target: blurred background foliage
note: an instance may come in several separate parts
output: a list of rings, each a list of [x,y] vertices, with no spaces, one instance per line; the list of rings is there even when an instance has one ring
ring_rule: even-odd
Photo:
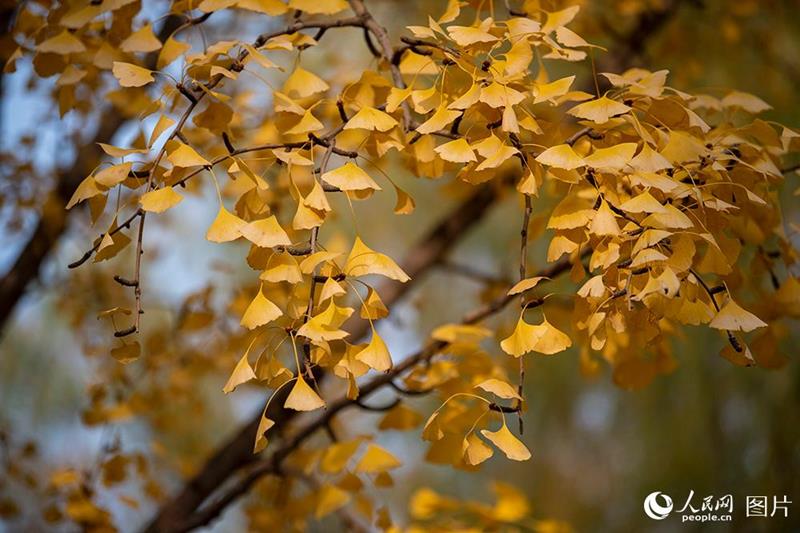
[[[397,518],[406,515],[409,498],[423,485],[457,498],[491,501],[491,479],[513,484],[529,498],[534,516],[563,520],[579,531],[669,531],[676,525],[649,521],[642,512],[643,496],[658,489],[680,499],[694,489],[696,496],[732,494],[739,506],[747,495],[786,495],[797,500],[788,521],[747,520],[737,511],[737,520],[718,529],[737,531],[787,531],[800,526],[800,370],[797,359],[800,332],[795,321],[782,351],[789,363],[777,370],[736,367],[718,355],[724,339],[702,328],[686,329],[673,341],[674,371],[632,392],[615,387],[605,366],[588,376],[575,348],[556,358],[530,358],[524,439],[533,452],[533,460],[518,464],[496,458],[478,473],[458,472],[424,462],[427,444],[419,440],[419,431],[384,433],[382,443],[405,461],[394,488],[382,491]],[[172,396],[136,396],[137,378],[118,370],[108,354],[110,331],[94,314],[123,298],[112,278],[114,263],[67,272],[65,265],[81,254],[91,232],[76,219],[52,255],[43,276],[4,326],[0,348],[0,459],[41,479],[67,465],[101,469],[106,451],[116,445],[154,459],[150,471],[109,492],[108,500],[143,490],[155,495],[175,489],[179,476],[193,472],[216,445],[261,407],[263,397],[252,388],[226,397],[220,392],[235,359],[231,353],[213,353],[213,341],[191,338],[192,324],[218,320],[216,335],[237,327],[216,315],[226,295],[252,281],[252,273],[241,268],[244,247],[211,245],[199,236],[217,208],[209,195],[185,202],[178,221],[174,212],[159,220],[160,229],[147,249],[158,257],[147,264],[145,291],[149,311],[143,326],[163,330],[162,358],[152,363],[170,384]],[[646,35],[633,63],[653,70],[670,69],[670,86],[720,96],[726,87],[752,92],[774,106],[765,118],[800,127],[800,30],[797,0],[693,0],[674,3],[667,0],[585,0],[575,28],[586,40],[611,48],[644,10],[675,9],[667,22]],[[514,275],[520,207],[510,198],[496,206],[489,217],[457,248],[450,262],[462,267],[435,269],[390,319],[388,337],[394,353],[410,353],[432,326],[452,320],[473,307],[482,292],[495,289]],[[3,152],[31,150],[41,168],[51,167],[74,154],[62,132],[73,124],[69,114],[61,123],[49,95],[54,79],[37,80],[22,66],[3,81]],[[365,241],[384,242],[384,251],[399,258],[423,229],[448,212],[440,197],[441,183],[416,179],[399,167],[392,176],[416,198],[418,208],[411,217],[394,217],[385,196],[355,207]],[[323,46],[303,57],[319,73],[360,69],[370,61],[356,30],[338,33],[336,46]],[[396,37],[405,25],[423,20],[436,1],[373,1],[376,15]],[[133,393],[132,412],[116,413],[121,422],[88,427],[83,423],[102,382],[108,395]],[[43,482],[14,492],[22,517],[0,528],[32,531],[43,526],[37,516],[47,497]],[[21,215],[15,224],[5,224],[2,235],[6,267],[30,229],[30,215]],[[136,505],[111,505],[119,524],[140,524],[155,505],[145,499]],[[788,176],[783,199],[787,227],[800,221],[796,198],[797,174]],[[376,424],[379,415],[360,413],[339,422],[345,435]],[[220,36],[258,31],[231,16],[211,26]],[[217,529],[224,532],[242,526],[238,513],[229,513]],[[592,65],[586,61],[577,79],[585,86],[592,86]],[[437,406],[430,399],[411,400],[425,414]],[[534,268],[544,266],[544,246],[534,248]],[[595,57],[597,71],[614,66],[598,51]],[[351,239],[350,221],[341,221],[342,242]],[[463,272],[463,264],[483,274],[481,282]],[[13,205],[1,207],[5,219],[16,219]],[[541,0],[548,9],[576,3]],[[559,297],[562,312],[569,315],[569,299]],[[146,415],[136,410],[136,401],[148,406]],[[113,262],[127,263],[124,253]]]

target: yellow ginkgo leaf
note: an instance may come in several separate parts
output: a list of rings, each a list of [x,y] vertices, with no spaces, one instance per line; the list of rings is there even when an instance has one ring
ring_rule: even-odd
[[[645,191],[633,198],[624,202],[620,205],[620,209],[627,212],[634,213],[662,213],[666,212],[666,208],[647,191]]]
[[[108,188],[112,188],[126,179],[130,172],[132,165],[131,161],[120,164],[111,166],[104,169],[94,175],[94,179],[96,183]]]
[[[221,205],[217,215],[211,226],[207,229],[206,239],[212,242],[228,242],[237,239],[242,235],[241,231],[247,223],[243,220],[231,213],[222,205]]]
[[[421,134],[429,134],[443,129],[461,115],[461,111],[448,109],[445,105],[441,105],[431,117],[415,129]]]
[[[355,472],[374,474],[387,471],[398,467],[402,464],[394,455],[376,444],[370,444],[364,454],[359,461],[355,468]]]
[[[250,330],[273,321],[278,318],[283,314],[280,308],[264,296],[260,287],[255,297],[244,312],[240,324]]]
[[[146,52],[152,52],[158,50],[162,47],[162,43],[155,35],[150,24],[144,26],[123,40],[120,45],[120,49],[125,52],[131,53]]]
[[[498,38],[480,28],[469,26],[458,26],[454,25],[447,28],[447,29],[451,39],[461,46],[469,46],[478,43],[489,43],[497,41]]]
[[[304,114],[300,121],[285,132],[290,135],[302,134],[306,134],[309,132],[313,132],[318,131],[324,128],[324,125],[312,114],[311,110],[307,110]]]
[[[369,367],[381,372],[386,372],[392,368],[392,361],[391,356],[385,343],[379,335],[373,329],[372,338],[366,347],[355,356],[358,360],[368,365]]]
[[[537,326],[529,324],[520,317],[512,334],[500,343],[501,348],[508,354],[518,358],[532,350],[540,334],[540,331]]]
[[[298,66],[285,82],[283,88],[283,92],[291,96],[303,98],[328,90],[329,86],[326,82],[314,74]]]
[[[565,95],[569,90],[576,77],[573,75],[547,83],[536,84],[533,92],[534,96],[534,103],[538,103],[546,101],[553,102],[558,98]]]
[[[604,199],[594,216],[589,227],[589,231],[594,234],[600,236],[615,236],[620,234],[620,229],[616,220],[616,216],[609,206],[609,205]]]
[[[318,299],[320,303],[324,302],[329,299],[343,294],[346,294],[346,290],[333,278],[327,278],[320,292]]]
[[[435,148],[434,151],[444,160],[456,163],[465,163],[477,161],[475,154],[466,139],[460,138],[455,140],[445,143]]]
[[[514,399],[521,400],[521,398],[514,387],[505,381],[493,378],[490,378],[476,385],[475,388],[479,388],[488,392],[492,393],[501,398],[508,399]]]
[[[201,156],[191,147],[181,142],[177,141],[177,146],[168,154],[168,160],[176,167],[186,168],[196,166],[209,166],[210,164],[206,159]]]
[[[550,166],[567,170],[572,170],[586,165],[583,159],[576,153],[570,145],[566,144],[550,147],[535,158],[537,162]]]
[[[241,227],[240,231],[242,236],[257,246],[264,248],[270,248],[278,246],[288,246],[292,244],[290,239],[279,223],[275,215],[269,217],[251,222]]]
[[[519,357],[531,351],[547,355],[551,355],[563,351],[572,345],[571,338],[553,326],[545,318],[540,325],[527,324],[521,316],[512,335],[501,342],[501,348],[507,353],[515,357]]]
[[[385,255],[374,251],[365,245],[358,235],[345,264],[344,271],[348,276],[356,277],[371,274],[378,274],[402,282],[407,282],[410,278],[392,259]]]
[[[597,124],[604,124],[611,118],[626,113],[632,109],[628,106],[604,96],[601,98],[580,104],[571,108],[568,112],[570,115],[589,120]]]
[[[663,155],[652,149],[646,142],[641,150],[630,162],[630,164],[633,169],[643,172],[656,172],[667,169],[672,168],[672,164]]]
[[[61,33],[42,42],[36,46],[37,52],[46,53],[51,53],[63,55],[74,53],[86,52],[86,46],[72,33],[65,29]]]
[[[708,325],[716,329],[732,331],[741,331],[748,332],[768,325],[755,315],[742,308],[730,297],[727,302],[719,311]]]
[[[158,121],[154,127],[149,138],[148,142],[148,146],[152,147],[156,140],[170,127],[176,122],[169,117],[165,115],[161,115]]]
[[[462,452],[464,461],[468,464],[474,466],[482,463],[493,456],[493,452],[492,448],[485,444],[482,439],[473,433],[469,433],[462,441]]]
[[[88,176],[77,187],[65,208],[70,209],[74,206],[83,201],[101,194],[106,190],[98,187],[98,184],[93,176]]]
[[[300,10],[310,14],[331,15],[340,12],[348,7],[346,0],[326,0],[322,1],[318,0],[290,0],[288,4],[291,8]]]
[[[185,53],[191,48],[191,44],[176,40],[174,37],[170,36],[164,43],[159,53],[157,64],[158,69],[162,69],[169,65]]]
[[[350,493],[335,486],[330,484],[325,484],[320,489],[317,495],[316,506],[314,517],[318,520],[334,512],[348,504],[351,499]]]
[[[395,186],[396,196],[396,201],[394,209],[394,213],[400,215],[407,215],[412,213],[416,206],[413,197],[403,190]]]
[[[280,282],[299,283],[303,281],[303,276],[296,259],[290,254],[283,253],[279,254],[274,254],[270,259],[267,268],[263,271],[259,277],[261,280],[274,283]]]
[[[636,143],[623,143],[607,148],[597,149],[591,154],[583,158],[586,165],[594,168],[606,170],[620,170],[626,167],[630,163],[637,148]]]
[[[481,326],[462,324],[446,324],[436,327],[430,335],[433,339],[449,343],[476,344],[488,337],[492,334],[491,330]]]
[[[534,276],[536,277],[527,278],[517,283],[508,291],[507,295],[515,295],[529,290],[537,286],[540,281],[550,279],[550,278],[543,276]]]
[[[343,129],[363,129],[371,131],[387,132],[399,124],[391,115],[372,107],[362,107],[356,114],[351,117],[345,125]]]
[[[347,307],[338,307],[331,298],[327,307],[321,312],[311,318],[297,330],[297,335],[306,337],[317,342],[330,341],[346,338],[349,333],[340,329],[345,320],[350,317],[354,310]]]
[[[176,205],[182,201],[183,197],[179,194],[170,186],[165,187],[145,193],[139,201],[144,211],[160,213]]]
[[[262,451],[267,447],[268,443],[266,436],[267,431],[275,425],[274,421],[266,417],[266,413],[263,413],[260,419],[254,446],[253,453],[258,453]]]
[[[489,440],[510,459],[517,461],[525,461],[531,458],[530,452],[524,444],[512,434],[504,422],[502,426],[499,430],[493,432],[485,429],[481,430],[481,434]]]
[[[421,422],[423,418],[420,414],[403,403],[400,403],[388,411],[378,424],[378,428],[383,430],[387,429],[402,430],[408,430],[417,427]]]
[[[302,376],[299,375],[294,385],[284,404],[284,408],[292,409],[298,411],[310,411],[325,407],[325,402],[308,384]]]
[[[381,188],[365,171],[352,162],[347,162],[346,164],[338,168],[324,173],[321,177],[322,180],[344,191],[377,190],[381,190]]]
[[[573,344],[570,337],[550,324],[545,317],[542,324],[538,325],[539,331],[538,337],[533,347],[533,351],[539,353],[546,355],[551,355],[565,350]]]
[[[384,318],[389,315],[389,311],[380,298],[377,292],[371,287],[369,287],[367,296],[364,301],[360,310],[360,317],[364,319],[377,320]]]
[[[325,449],[322,455],[319,466],[322,472],[328,474],[337,474],[341,472],[358,449],[363,441],[359,438],[350,440],[337,442],[332,444]]]
[[[153,73],[148,69],[130,63],[113,61],[112,73],[118,80],[122,87],[140,87],[148,84],[154,81]]]
[[[229,379],[223,388],[223,392],[227,394],[235,390],[236,387],[249,381],[257,378],[257,377],[248,360],[249,348],[240,359],[236,365]]]

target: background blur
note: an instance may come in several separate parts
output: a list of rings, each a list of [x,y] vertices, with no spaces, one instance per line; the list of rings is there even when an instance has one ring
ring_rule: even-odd
[[[405,513],[409,496],[424,482],[447,495],[490,501],[489,480],[504,480],[529,495],[535,516],[565,520],[579,531],[670,531],[677,525],[653,522],[642,514],[642,499],[656,489],[671,494],[679,509],[692,489],[697,507],[703,496],[733,494],[738,518],[746,495],[788,496],[793,501],[789,521],[744,519],[713,529],[743,531],[787,531],[800,529],[800,367],[797,360],[800,330],[795,322],[783,350],[790,362],[780,370],[738,368],[717,355],[725,340],[704,328],[686,329],[673,345],[678,367],[641,390],[625,391],[613,385],[606,367],[597,377],[583,377],[575,348],[557,357],[529,359],[524,439],[534,454],[530,462],[518,463],[495,458],[476,475],[424,463],[425,445],[418,430],[383,434],[382,443],[407,463],[396,475],[396,488],[383,492],[397,518]],[[109,278],[131,255],[69,272],[65,266],[82,254],[92,235],[80,211],[47,263],[43,277],[16,308],[0,336],[0,429],[6,434],[0,461],[32,440],[39,452],[23,465],[34,473],[68,465],[91,465],[101,460],[104,447],[121,438],[126,447],[156,457],[166,467],[154,474],[169,492],[177,486],[176,472],[190,473],[219,442],[262,405],[263,393],[252,387],[225,397],[221,390],[235,359],[215,357],[196,347],[182,355],[184,365],[203,364],[203,371],[184,396],[165,399],[163,413],[100,427],[84,427],[81,415],[89,404],[89,388],[108,377],[110,330],[93,317],[119,294]],[[797,0],[698,0],[681,2],[673,18],[647,38],[638,63],[651,70],[669,69],[671,87],[715,94],[728,87],[754,93],[775,107],[764,118],[800,128],[800,29]],[[214,245],[201,238],[217,207],[209,188],[207,194],[187,201],[149,227],[145,295],[150,321],[171,320],[188,295],[213,287],[209,305],[225,301],[224,295],[253,280],[253,273],[243,268],[244,247]],[[29,59],[2,78],[1,150],[32,158],[40,176],[73,160],[72,131],[86,126],[68,115],[61,120],[49,95],[55,79],[32,79]],[[383,327],[394,354],[412,353],[432,326],[452,320],[474,306],[482,286],[449,270],[432,271]],[[421,231],[448,211],[438,199],[441,183],[419,180],[398,167],[396,180],[417,199],[417,211],[409,217],[387,216],[389,198],[377,198],[356,207],[366,242],[389,242],[385,251],[398,259]],[[491,214],[455,251],[452,260],[499,279],[514,276],[519,208],[512,199],[496,205]],[[615,34],[623,34],[640,11],[665,3],[658,0],[594,0],[583,2],[576,29],[587,40],[612,48]],[[35,222],[36,195],[27,206],[0,205],[0,273],[9,267]],[[360,68],[369,62],[357,32],[346,30],[334,46],[324,45],[303,59],[320,73]],[[376,15],[396,37],[404,25],[426,20],[425,10],[440,2],[415,1],[376,2]],[[263,30],[233,16],[214,21],[214,32],[240,38]],[[787,226],[800,223],[796,175],[788,176],[783,198]],[[120,523],[140,524],[152,511],[152,503],[142,502],[141,507],[113,506]],[[377,415],[360,413],[348,419],[345,431],[354,434],[377,423]],[[242,522],[234,510],[215,529],[227,532]],[[37,530],[35,516],[0,528]],[[410,402],[426,414],[437,406],[431,399],[415,398]],[[36,491],[20,490],[19,497],[37,513]],[[544,266],[544,245],[536,247],[534,266]],[[24,186],[3,171],[2,187]],[[117,138],[119,146],[138,131],[132,125]],[[586,63],[578,81],[591,84],[591,66]],[[144,2],[155,18],[165,4]],[[598,70],[603,70],[603,55],[597,53]],[[120,489],[134,493],[136,484]]]

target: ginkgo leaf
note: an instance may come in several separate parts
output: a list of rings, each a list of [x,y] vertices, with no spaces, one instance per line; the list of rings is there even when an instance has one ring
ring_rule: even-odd
[[[431,338],[448,343],[456,343],[475,344],[492,335],[491,330],[481,326],[465,324],[446,324],[436,327],[431,334]]]
[[[434,151],[444,160],[456,163],[465,163],[477,161],[475,154],[467,141],[463,137],[455,140],[445,143],[435,148]]]
[[[326,82],[314,74],[298,66],[285,82],[283,88],[283,92],[291,96],[302,98],[308,97],[321,92],[327,91],[330,87]]]
[[[632,213],[662,213],[667,211],[662,204],[651,195],[648,191],[645,191],[635,197],[622,203],[619,207],[624,211]]]
[[[636,170],[646,172],[657,172],[661,170],[672,168],[672,164],[666,158],[656,151],[651,148],[646,142],[642,149],[630,162],[631,167]]]
[[[515,388],[507,382],[494,378],[490,378],[476,385],[475,388],[479,388],[496,395],[501,398],[508,399],[513,399],[522,400]]]
[[[552,102],[556,99],[566,94],[569,90],[576,77],[573,75],[547,83],[540,84],[536,84],[533,92],[534,94],[534,103],[538,103],[546,101]]]
[[[391,115],[380,110],[370,107],[362,107],[356,114],[351,117],[345,125],[343,129],[363,129],[371,131],[387,132],[399,124]]]
[[[182,201],[183,197],[175,191],[172,187],[167,186],[162,188],[145,193],[139,200],[142,207],[145,211],[160,213],[176,205]]]
[[[350,493],[333,485],[327,484],[321,487],[317,495],[317,501],[314,516],[318,520],[338,510],[348,504],[351,499]]]
[[[464,460],[467,464],[475,466],[482,463],[491,457],[494,454],[492,448],[485,444],[482,439],[473,433],[471,433],[466,436],[462,442],[462,452]]]
[[[337,474],[341,472],[360,446],[363,441],[359,438],[337,442],[332,444],[324,450],[320,463],[320,470],[327,474]]]
[[[247,223],[243,220],[229,212],[222,204],[217,215],[211,225],[208,229],[206,235],[207,240],[218,243],[231,241],[241,237],[243,228]]]
[[[377,320],[384,318],[389,315],[389,309],[385,306],[377,292],[372,287],[368,287],[368,294],[362,305],[359,316],[364,319]]]
[[[275,425],[274,421],[266,417],[265,412],[260,418],[259,424],[257,430],[253,453],[258,453],[264,450],[268,446],[268,441],[265,434]]]
[[[280,317],[283,313],[280,308],[263,295],[263,292],[260,287],[255,297],[244,312],[240,324],[249,329],[253,329],[271,322]]]
[[[155,35],[150,24],[144,26],[126,38],[119,46],[122,51],[132,53],[143,52],[152,52],[158,50],[162,47],[162,43]]]
[[[312,411],[323,407],[326,405],[324,400],[311,388],[302,376],[298,376],[284,404],[284,408],[291,409],[298,411]]]
[[[489,43],[497,41],[499,39],[491,34],[479,28],[469,26],[458,26],[454,25],[448,27],[448,32],[451,39],[461,46],[469,46],[478,43]]]
[[[385,255],[374,251],[365,245],[358,235],[348,257],[343,270],[349,276],[356,277],[371,274],[378,274],[402,282],[407,282],[410,278],[392,259]]]
[[[537,276],[535,277],[527,278],[515,284],[507,293],[509,295],[514,295],[522,293],[531,289],[537,286],[540,281],[550,279],[550,278],[543,276]]]
[[[165,115],[161,115],[158,121],[154,127],[149,138],[148,142],[148,146],[152,146],[159,137],[170,127],[175,124],[175,121],[169,117]]]
[[[42,42],[36,46],[36,51],[43,53],[51,53],[63,55],[85,52],[87,47],[72,33],[65,29],[60,33]]]
[[[128,177],[133,163],[129,162],[120,164],[111,166],[104,169],[94,175],[94,179],[96,183],[108,188],[112,188],[122,182]]]
[[[594,168],[606,170],[620,170],[626,167],[632,159],[637,147],[636,143],[622,143],[611,147],[601,149],[597,149],[591,154],[583,158],[586,165]]]
[[[113,358],[118,362],[124,365],[126,365],[137,360],[140,356],[141,352],[141,347],[139,341],[134,341],[134,342],[113,348],[110,353]]]
[[[546,355],[551,355],[565,350],[573,344],[570,337],[550,324],[545,317],[542,324],[538,325],[539,331],[539,335],[533,347],[533,351]]]
[[[346,319],[350,317],[353,312],[353,308],[337,306],[333,300],[329,300],[329,304],[323,311],[312,317],[297,330],[297,335],[303,336],[317,342],[329,341],[342,339],[348,336],[348,332],[339,329]]]
[[[324,125],[312,114],[311,110],[307,110],[304,114],[300,121],[285,132],[290,135],[305,134],[309,132],[313,132],[318,131],[324,128]]]
[[[338,168],[324,173],[321,177],[322,180],[344,191],[377,190],[382,190],[380,186],[362,169],[352,162],[347,162],[346,164]]]
[[[512,335],[501,342],[501,348],[510,355],[518,357],[532,351],[547,355],[551,355],[563,351],[572,345],[571,338],[553,326],[545,318],[540,325],[527,324],[521,316]]]
[[[719,311],[708,326],[718,329],[732,331],[741,331],[748,332],[768,325],[755,315],[742,308],[730,297],[725,305]]]
[[[299,283],[303,281],[303,275],[296,259],[289,254],[274,254],[270,259],[266,269],[259,276],[259,280],[275,283],[280,282]]]
[[[196,152],[193,148],[179,141],[177,145],[168,155],[168,159],[174,166],[186,168],[196,166],[210,166],[210,163]]]
[[[576,169],[586,164],[583,159],[576,153],[570,145],[564,144],[551,147],[540,154],[535,160],[540,163],[557,168],[568,170]]]
[[[417,132],[421,134],[429,134],[443,129],[462,114],[459,110],[451,110],[444,106],[440,106],[432,116],[417,128]]]
[[[69,201],[65,207],[68,210],[83,201],[105,192],[99,188],[94,176],[88,176],[78,185]]]
[[[240,359],[236,365],[231,375],[223,388],[223,393],[228,394],[234,391],[236,387],[249,381],[257,378],[257,377],[248,360],[249,348]]]
[[[157,65],[158,69],[163,69],[172,63],[184,54],[191,49],[191,45],[187,43],[177,40],[171,35],[163,44],[158,56]]]
[[[369,444],[365,452],[355,467],[355,472],[374,474],[387,471],[398,467],[402,464],[396,457],[386,450],[375,444]]]
[[[122,87],[140,87],[148,84],[154,81],[153,73],[148,69],[130,63],[114,61],[112,71]]]
[[[628,106],[604,96],[601,98],[580,104],[572,108],[568,112],[570,115],[589,120],[597,124],[605,124],[611,118],[626,113],[632,109]]]
[[[292,244],[291,240],[283,229],[274,214],[264,219],[260,219],[249,223],[240,228],[241,235],[257,246],[265,248],[270,248],[278,246],[288,246]]]
[[[529,324],[520,317],[513,333],[507,338],[500,342],[501,348],[507,353],[515,357],[519,357],[533,350],[533,348],[540,334],[540,330],[534,325]]]
[[[531,454],[525,445],[511,433],[504,422],[502,426],[499,430],[493,432],[485,429],[481,430],[481,434],[489,440],[510,459],[517,461],[525,461],[531,458]]]
[[[368,365],[369,367],[381,372],[386,372],[392,368],[392,361],[391,356],[385,343],[379,335],[373,329],[372,338],[366,347],[355,356],[358,360]]]
[[[604,199],[593,217],[589,227],[589,231],[594,234],[600,236],[615,236],[620,234],[620,229],[616,219],[616,215],[611,209],[608,203]]]

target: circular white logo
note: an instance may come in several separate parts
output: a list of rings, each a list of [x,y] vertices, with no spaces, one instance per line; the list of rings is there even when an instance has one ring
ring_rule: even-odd
[[[648,517],[655,520],[662,520],[666,518],[673,509],[673,503],[671,498],[667,495],[659,491],[651,493],[645,498],[643,508]]]

